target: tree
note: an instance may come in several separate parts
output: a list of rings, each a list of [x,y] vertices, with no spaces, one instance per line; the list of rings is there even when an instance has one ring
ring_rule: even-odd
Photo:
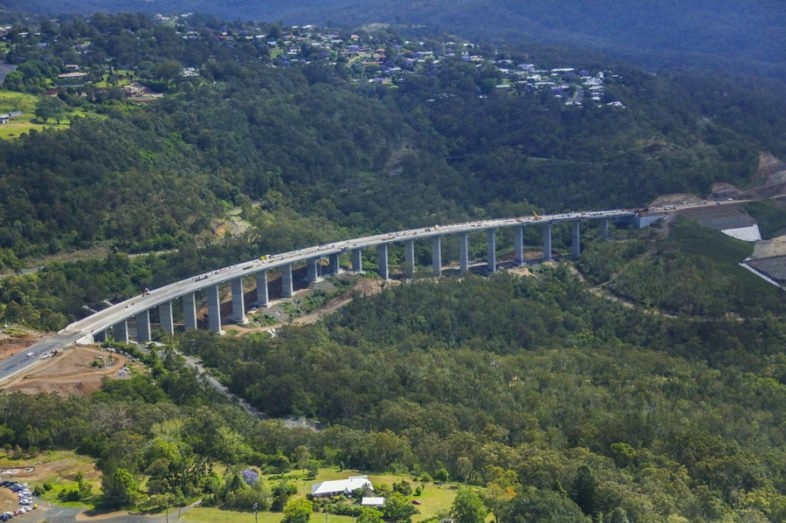
[[[595,485],[594,477],[590,468],[586,466],[581,466],[578,470],[573,482],[570,493],[572,499],[582,510],[586,514],[592,516],[597,510],[596,502]]]
[[[397,492],[393,492],[386,498],[383,511],[384,519],[391,522],[409,522],[412,516],[418,511],[405,496]]]
[[[281,523],[308,523],[310,516],[313,511],[313,506],[310,500],[300,498],[302,499],[293,499],[287,502],[286,506],[284,508],[284,517]]]
[[[554,523],[571,522],[582,523],[592,521],[584,515],[579,507],[569,499],[562,496],[556,492],[529,488],[502,507],[497,515],[497,521],[504,521],[508,523],[527,523],[535,521],[542,523]]]
[[[65,106],[61,100],[56,97],[44,96],[39,102],[34,113],[38,119],[45,123],[51,118],[55,118],[58,124],[59,124],[65,110]]]
[[[309,460],[311,456],[308,447],[304,445],[301,445],[295,448],[295,460],[298,468],[302,469],[306,469],[308,465]]]
[[[102,478],[103,502],[110,507],[124,507],[133,505],[136,501],[138,494],[138,485],[136,480],[130,472],[124,468],[119,468],[109,474],[105,474]]]
[[[454,500],[451,510],[451,514],[457,523],[482,523],[486,518],[487,510],[482,500],[476,491],[466,487],[460,488]]]
[[[379,510],[369,507],[362,507],[360,513],[356,519],[356,523],[382,523],[383,519],[383,515]]]

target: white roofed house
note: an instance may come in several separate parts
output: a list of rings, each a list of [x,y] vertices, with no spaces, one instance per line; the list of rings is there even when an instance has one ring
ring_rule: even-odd
[[[311,496],[318,497],[342,495],[351,495],[355,490],[364,489],[372,491],[374,490],[373,486],[367,476],[352,476],[346,479],[326,481],[313,484],[311,488]]]

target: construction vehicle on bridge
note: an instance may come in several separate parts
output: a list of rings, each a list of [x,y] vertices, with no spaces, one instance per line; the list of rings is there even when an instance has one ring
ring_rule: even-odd
[[[541,218],[541,217],[537,212],[533,210],[532,213],[533,219],[536,220],[540,220]]]

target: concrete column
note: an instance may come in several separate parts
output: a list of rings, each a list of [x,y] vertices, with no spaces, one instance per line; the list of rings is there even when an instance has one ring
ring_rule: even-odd
[[[268,286],[267,271],[262,270],[256,274],[257,292],[257,306],[262,307],[267,307],[269,302],[268,290]]]
[[[183,304],[184,327],[186,331],[198,329],[196,310],[196,303],[195,294],[193,293],[182,296]]]
[[[600,221],[600,229],[601,239],[606,240],[610,239],[609,238],[609,218],[605,218]]]
[[[282,293],[282,297],[287,298],[292,297],[294,293],[293,286],[292,264],[288,264],[282,267],[281,277]]]
[[[115,341],[122,343],[128,343],[129,341],[127,324],[127,320],[123,320],[112,327],[112,335]]]
[[[243,288],[243,278],[239,277],[231,281],[232,301],[232,321],[237,324],[243,324],[247,323],[247,319],[245,315],[245,306]]]
[[[436,276],[441,276],[442,263],[441,248],[441,236],[437,236],[432,239],[432,265],[433,271]]]
[[[580,220],[572,221],[572,257],[575,258],[579,257],[581,253],[580,236]]]
[[[320,258],[314,258],[306,261],[307,269],[306,282],[312,282],[317,281],[319,274],[319,267]]]
[[[340,253],[334,253],[329,255],[328,259],[329,259],[328,273],[333,275],[338,274],[340,267]]]
[[[487,229],[487,258],[488,268],[489,272],[496,272],[496,229]]]
[[[166,302],[158,306],[159,312],[160,324],[165,333],[171,336],[174,334],[174,326],[173,317],[172,302]]]
[[[405,277],[411,280],[414,276],[415,258],[415,244],[414,240],[409,240],[404,243],[405,261]]]
[[[149,310],[147,310],[141,313],[140,313],[135,316],[136,324],[136,328],[137,340],[139,343],[143,343],[151,341],[151,330]]]
[[[469,234],[466,232],[461,232],[458,237],[459,255],[460,273],[467,273],[469,270],[469,254],[468,250],[469,246]]]
[[[525,261],[524,254],[524,226],[518,226],[514,228],[514,234],[515,254],[514,263],[517,265],[524,265]]]
[[[93,336],[93,339],[95,343],[102,343],[106,340],[107,336],[107,332],[106,330],[95,333]]]
[[[377,249],[378,261],[378,269],[380,277],[384,280],[389,280],[388,253],[388,244],[380,244]]]
[[[217,334],[221,334],[220,296],[219,291],[219,285],[212,285],[206,289],[207,293],[208,307],[208,325],[209,331]]]
[[[362,249],[353,249],[351,252],[351,256],[352,270],[357,273],[363,272]]]
[[[552,261],[552,229],[553,225],[551,221],[543,224],[543,261]]]

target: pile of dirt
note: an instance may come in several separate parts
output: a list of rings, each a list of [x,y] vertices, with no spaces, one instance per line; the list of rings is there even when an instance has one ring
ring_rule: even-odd
[[[107,352],[98,348],[90,347],[74,347],[64,351],[62,355],[45,360],[35,366],[28,372],[9,382],[2,390],[9,391],[17,391],[30,394],[47,393],[54,393],[62,396],[91,394],[99,389],[104,378],[121,378],[129,375],[127,370],[131,363],[129,359],[119,354]],[[98,366],[93,362],[99,362]]]
[[[713,183],[711,189],[711,193],[709,198],[715,200],[738,199],[742,193],[740,189],[733,185],[728,183]]]
[[[759,153],[757,175],[759,179],[763,180],[766,185],[770,185],[784,183],[786,182],[786,163],[769,153]]]
[[[786,236],[781,236],[768,240],[764,240],[756,242],[751,258],[758,259],[786,255]]]
[[[6,359],[26,350],[30,346],[41,339],[43,336],[27,336],[19,338],[15,337],[10,337],[6,335],[0,335],[0,360]]]
[[[668,205],[678,205],[699,204],[703,202],[703,199],[693,194],[687,193],[675,193],[662,195],[650,202],[649,207],[662,207]]]

